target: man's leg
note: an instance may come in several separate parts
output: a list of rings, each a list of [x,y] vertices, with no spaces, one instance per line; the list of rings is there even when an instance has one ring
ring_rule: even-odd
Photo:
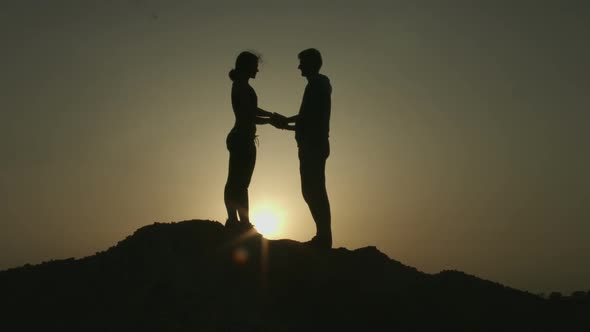
[[[325,176],[326,154],[320,153],[316,151],[308,152],[300,150],[300,171],[303,196],[310,209],[311,213],[316,225],[316,233],[318,238],[327,246],[331,247],[332,242],[331,225],[331,216],[330,205],[327,193],[325,181]]]

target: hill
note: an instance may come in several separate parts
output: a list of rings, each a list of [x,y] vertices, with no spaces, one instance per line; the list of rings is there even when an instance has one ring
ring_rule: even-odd
[[[588,331],[590,306],[587,297],[577,301],[552,301],[457,271],[445,271],[435,274],[427,274],[389,258],[373,246],[351,250],[343,248],[320,251],[293,240],[268,240],[259,235],[236,234],[229,232],[218,221],[192,220],[174,223],[157,223],[140,228],[132,235],[105,251],[80,259],[56,260],[33,266],[29,265],[0,272],[0,284],[2,325],[21,331],[340,331],[349,330],[378,331]]]

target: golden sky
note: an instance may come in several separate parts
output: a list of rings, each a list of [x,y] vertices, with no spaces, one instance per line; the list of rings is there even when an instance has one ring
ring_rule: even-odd
[[[373,244],[390,257],[429,273],[452,268],[532,292],[590,289],[590,157],[589,72],[588,20],[580,1],[548,6],[494,1],[356,1],[245,2],[241,1],[55,1],[9,1],[0,8],[2,51],[0,55],[0,269],[56,258],[81,257],[110,247],[141,226],[155,222],[208,219],[224,222],[223,188],[228,167],[225,137],[233,124],[228,73],[241,50],[256,50],[264,58],[257,78],[251,81],[263,109],[293,116],[298,110],[306,80],[299,75],[297,53],[306,48],[317,47],[325,57],[322,71],[332,82],[331,154],[327,164],[327,185],[332,207],[334,246],[352,249]],[[257,164],[250,189],[251,207],[269,206],[280,212],[282,222],[273,237],[307,241],[314,233],[314,224],[300,192],[297,151],[293,133],[260,126]]]

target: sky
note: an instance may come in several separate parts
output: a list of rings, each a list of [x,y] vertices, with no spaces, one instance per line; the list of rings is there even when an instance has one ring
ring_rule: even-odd
[[[334,247],[358,248],[373,245],[393,259],[428,273],[454,269],[534,293],[590,289],[590,143],[589,14],[582,1],[288,1],[30,1],[2,0],[0,7],[0,269],[71,257],[84,257],[109,248],[146,224],[194,219],[226,221],[223,193],[229,159],[224,140],[234,121],[230,100],[231,82],[227,75],[240,51],[251,50],[261,54],[260,72],[252,83],[262,109],[290,116],[297,114],[306,82],[297,69],[299,51],[313,46],[321,51],[325,62],[322,71],[332,83],[331,150],[326,172],[328,193],[331,201]],[[250,190],[251,210],[280,216],[270,237],[305,241],[315,234],[314,222],[301,195],[295,134],[259,125],[258,156]]]

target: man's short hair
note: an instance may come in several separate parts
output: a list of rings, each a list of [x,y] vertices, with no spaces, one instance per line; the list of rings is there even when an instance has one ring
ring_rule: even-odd
[[[317,49],[313,48],[309,48],[309,49],[304,50],[299,53],[298,56],[299,59],[308,63],[314,70],[319,71],[322,65],[322,57],[320,53]]]

